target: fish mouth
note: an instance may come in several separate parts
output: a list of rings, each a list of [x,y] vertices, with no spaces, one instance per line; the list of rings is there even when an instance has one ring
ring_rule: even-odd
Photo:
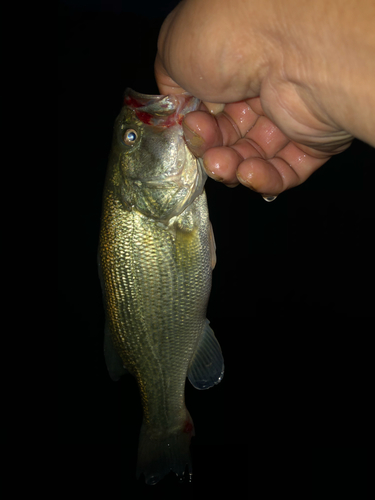
[[[139,93],[129,88],[125,90],[124,105],[135,111],[137,118],[146,125],[158,126],[168,128],[177,125],[181,125],[184,117],[187,113],[197,110],[201,101],[188,93],[164,95],[151,95]]]

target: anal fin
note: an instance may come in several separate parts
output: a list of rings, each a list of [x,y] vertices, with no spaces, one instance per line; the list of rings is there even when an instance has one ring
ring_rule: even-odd
[[[188,374],[189,380],[194,387],[200,390],[207,389],[217,384],[222,380],[224,373],[224,361],[219,343],[216,338],[212,329],[210,328],[208,319],[206,321],[205,328],[189,367]]]

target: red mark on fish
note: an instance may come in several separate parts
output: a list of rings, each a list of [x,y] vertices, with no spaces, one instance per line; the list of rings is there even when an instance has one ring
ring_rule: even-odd
[[[192,423],[190,421],[186,421],[183,430],[183,432],[187,434],[192,434],[193,432],[194,427]]]
[[[144,108],[147,109],[148,105],[147,101],[143,98],[138,99],[131,95],[125,95],[124,104],[134,110],[137,117],[141,122],[148,125],[159,126],[167,128],[177,125],[181,125],[186,112],[180,113],[180,109],[185,109],[189,101],[195,98],[189,95],[187,95],[183,101],[171,114],[159,115],[156,116],[140,108]],[[167,104],[160,103],[160,108],[168,108]],[[178,97],[181,101],[181,96]]]

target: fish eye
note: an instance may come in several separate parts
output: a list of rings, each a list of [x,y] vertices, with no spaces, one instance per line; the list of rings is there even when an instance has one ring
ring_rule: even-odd
[[[133,146],[136,141],[138,136],[137,132],[133,129],[127,129],[124,134],[123,139],[124,143],[129,146]]]

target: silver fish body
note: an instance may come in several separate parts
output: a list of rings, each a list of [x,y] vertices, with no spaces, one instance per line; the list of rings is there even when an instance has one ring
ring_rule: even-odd
[[[156,96],[139,94],[129,89],[125,93],[125,104],[116,120],[104,191],[99,250],[99,266],[106,316],[104,349],[107,366],[111,377],[116,380],[127,371],[136,377],[140,391],[144,415],[139,442],[137,475],[144,474],[147,484],[154,484],[172,470],[179,476],[184,476],[187,465],[191,475],[189,447],[194,425],[185,404],[184,392],[186,376],[197,389],[206,389],[218,383],[223,378],[224,366],[220,347],[206,318],[206,309],[211,287],[211,275],[215,262],[215,249],[204,189],[206,175],[199,160],[192,155],[184,140],[181,123],[184,114],[197,108],[199,101],[191,96]]]

